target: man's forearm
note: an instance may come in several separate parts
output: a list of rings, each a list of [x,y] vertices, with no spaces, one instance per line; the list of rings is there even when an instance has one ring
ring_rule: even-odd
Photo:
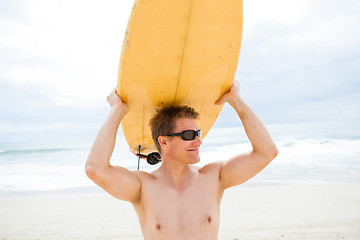
[[[245,103],[241,97],[237,97],[230,102],[229,103],[236,111],[240,118],[243,124],[246,133],[253,147],[253,151],[261,154],[272,159],[277,155],[278,151],[276,146],[264,125],[262,122],[252,109]]]
[[[120,110],[119,112],[115,106],[109,114],[108,117],[98,133],[96,137],[88,158],[86,165],[89,166],[98,168],[99,167],[105,167],[110,165],[110,159],[114,149],[116,139],[116,135],[121,121],[124,115]]]

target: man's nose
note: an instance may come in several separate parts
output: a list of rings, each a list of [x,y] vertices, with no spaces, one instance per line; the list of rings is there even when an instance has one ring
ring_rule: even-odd
[[[202,143],[202,141],[197,135],[194,141],[195,144],[200,146]]]

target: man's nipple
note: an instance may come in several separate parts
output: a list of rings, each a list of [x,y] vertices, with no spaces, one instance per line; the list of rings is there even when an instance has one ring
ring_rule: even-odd
[[[160,230],[161,229],[161,225],[159,224],[157,224],[156,227],[157,230]]]

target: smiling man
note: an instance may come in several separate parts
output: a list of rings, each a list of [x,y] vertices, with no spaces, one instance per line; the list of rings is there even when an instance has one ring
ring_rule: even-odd
[[[198,113],[191,108],[186,106],[168,107],[159,110],[150,123],[155,144],[162,158],[161,166],[156,170],[150,173],[139,171],[130,171],[122,167],[110,165],[110,159],[115,145],[116,133],[121,122],[128,110],[127,105],[121,101],[115,90],[108,97],[108,101],[111,106],[111,111],[107,119],[97,136],[86,163],[86,173],[92,180],[110,194],[118,199],[131,202],[138,216],[144,239],[150,240],[161,239],[169,239],[214,240],[218,238],[220,214],[220,203],[225,189],[241,184],[254,176],[271,162],[276,156],[278,151],[266,129],[258,117],[241,98],[239,90],[239,84],[235,81],[229,92],[223,95],[216,104],[222,104],[228,102],[238,114],[253,148],[251,152],[237,155],[230,160],[211,163],[201,168],[193,164],[200,162],[199,151],[202,142],[200,138],[201,131],[194,120],[198,118]]]

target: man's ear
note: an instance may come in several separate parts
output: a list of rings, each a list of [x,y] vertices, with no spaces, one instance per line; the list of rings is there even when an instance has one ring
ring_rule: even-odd
[[[167,138],[164,136],[159,136],[158,139],[158,141],[161,147],[163,147],[167,145]]]

